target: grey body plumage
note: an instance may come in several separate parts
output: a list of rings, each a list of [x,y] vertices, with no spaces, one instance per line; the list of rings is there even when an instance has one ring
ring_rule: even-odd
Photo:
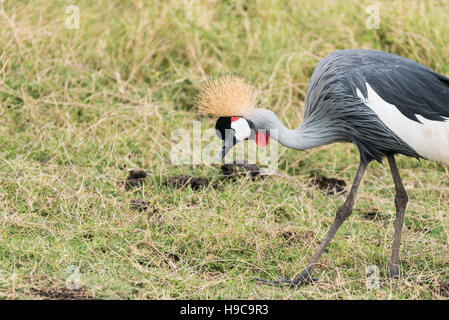
[[[352,142],[358,147],[362,162],[367,163],[373,160],[381,161],[386,155],[398,153],[417,158],[421,157],[415,150],[388,128],[357,94],[357,88],[366,98],[367,94],[366,82],[370,84],[386,101],[392,103],[408,118],[418,121],[416,114],[431,120],[442,120],[449,115],[449,79],[413,61],[406,58],[378,51],[368,50],[349,49],[335,52],[322,59],[315,68],[308,86],[303,120],[301,124],[295,131],[300,132],[297,136],[314,142],[311,147],[337,142]],[[255,108],[244,117],[257,123],[264,128],[266,122],[276,123],[271,114],[267,119],[262,120],[259,112]],[[274,125],[267,128],[279,128]]]
[[[275,281],[257,280],[262,283],[275,284],[287,284],[296,286],[313,281],[311,274],[320,257],[339,228],[352,212],[356,194],[367,166],[373,160],[381,161],[387,157],[395,188],[396,221],[390,267],[390,277],[399,277],[399,250],[405,211],[408,200],[407,194],[401,180],[394,156],[400,154],[417,158],[427,158],[449,164],[449,79],[416,62],[406,58],[378,51],[349,49],[332,53],[319,62],[311,77],[307,91],[303,121],[296,129],[287,129],[272,111],[266,109],[254,108],[254,99],[238,98],[253,95],[240,93],[253,91],[236,90],[236,94],[229,93],[226,80],[212,83],[205,92],[203,102],[205,109],[227,117],[219,120],[216,127],[221,133],[229,129],[230,137],[223,140],[222,158],[238,140],[250,139],[265,130],[280,143],[288,147],[300,150],[304,150],[336,142],[353,142],[360,150],[360,164],[350,191],[344,204],[338,208],[334,221],[306,267],[296,279]],[[223,108],[209,108],[209,100],[223,103]],[[240,79],[231,79],[233,83],[240,83],[245,90],[251,88]],[[230,117],[235,110],[245,110],[237,117]],[[257,134],[243,133],[248,127],[253,129]],[[233,99],[223,99],[223,92],[225,97],[231,94]]]

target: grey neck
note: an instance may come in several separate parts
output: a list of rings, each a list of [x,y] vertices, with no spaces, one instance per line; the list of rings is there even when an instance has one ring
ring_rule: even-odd
[[[287,147],[299,150],[304,150],[329,144],[338,141],[332,131],[322,126],[321,127],[310,125],[301,124],[298,128],[291,130],[285,127],[277,116],[272,111],[265,109],[254,109],[243,116],[248,120],[252,121],[256,128],[257,129],[264,129],[271,134],[269,135],[283,145]]]

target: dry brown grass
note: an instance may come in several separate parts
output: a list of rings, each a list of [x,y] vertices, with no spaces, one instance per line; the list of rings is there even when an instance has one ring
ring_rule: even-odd
[[[437,164],[400,157],[399,164],[410,198],[402,244],[401,269],[407,276],[395,282],[386,278],[392,240],[394,213],[394,186],[387,168],[376,163],[370,166],[359,193],[355,212],[340,230],[317,269],[318,283],[298,290],[259,286],[248,281],[254,277],[272,278],[293,277],[302,269],[332,220],[336,209],[344,200],[343,195],[325,197],[321,191],[309,186],[309,175],[317,172],[351,182],[359,161],[357,151],[352,145],[332,145],[301,153],[280,147],[280,168],[284,176],[257,181],[245,178],[234,183],[221,183],[222,189],[176,190],[161,186],[163,176],[190,174],[219,180],[219,170],[213,166],[172,166],[169,161],[169,151],[176,141],[171,140],[171,132],[178,128],[192,128],[192,121],[201,119],[203,128],[213,127],[215,120],[192,111],[193,101],[200,81],[215,73],[237,71],[245,75],[263,95],[265,106],[274,110],[291,129],[300,123],[307,84],[316,63],[327,54],[342,48],[374,48],[406,56],[445,74],[449,74],[449,33],[447,27],[449,4],[445,1],[257,1],[245,3],[241,1],[82,1],[76,1],[81,13],[80,30],[65,29],[65,2],[0,1],[0,239],[0,296],[7,299],[36,298],[36,291],[64,289],[69,265],[79,266],[81,284],[86,296],[98,298],[161,298],[350,299],[445,299],[433,288],[448,280],[449,256],[448,169]],[[144,187],[127,191],[122,186],[128,169],[141,167],[151,172]],[[372,291],[365,287],[365,267],[374,264],[380,269],[381,287]],[[373,3],[380,8],[380,29],[367,30],[365,8]],[[133,211],[129,203],[136,198],[148,201],[159,210],[155,213]],[[376,207],[380,212],[376,219],[365,219],[363,211]],[[287,230],[294,238],[285,238]]]

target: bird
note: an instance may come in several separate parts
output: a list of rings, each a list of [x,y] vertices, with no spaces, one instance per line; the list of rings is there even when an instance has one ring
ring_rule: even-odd
[[[368,165],[373,161],[382,162],[387,159],[395,188],[394,200],[396,212],[393,243],[388,277],[395,278],[400,277],[399,262],[400,243],[408,197],[394,157],[399,154],[418,159],[426,159],[449,165],[449,79],[416,61],[394,54],[375,50],[361,49],[345,49],[331,53],[318,62],[311,76],[307,87],[303,119],[296,129],[287,129],[273,111],[260,107],[260,93],[239,73],[224,73],[201,82],[196,104],[199,112],[218,117],[215,127],[217,134],[223,141],[219,159],[223,159],[236,143],[246,140],[255,140],[258,145],[265,145],[271,137],[286,147],[302,151],[333,143],[354,143],[359,152],[360,160],[352,185],[345,201],[337,210],[332,224],[302,272],[296,278],[276,280],[253,279],[259,283],[297,287],[316,281],[312,273],[320,258],[339,228],[352,213],[357,192]]]

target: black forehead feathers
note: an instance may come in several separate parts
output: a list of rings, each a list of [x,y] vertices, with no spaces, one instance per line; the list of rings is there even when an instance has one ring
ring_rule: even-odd
[[[231,128],[231,117],[219,117],[214,128],[218,131],[217,134],[218,136],[218,132],[220,133],[219,138],[220,136],[223,140],[225,136],[225,130]]]
[[[215,127],[215,129],[219,130],[223,129],[227,129],[231,128],[231,117],[219,117],[217,121]]]

